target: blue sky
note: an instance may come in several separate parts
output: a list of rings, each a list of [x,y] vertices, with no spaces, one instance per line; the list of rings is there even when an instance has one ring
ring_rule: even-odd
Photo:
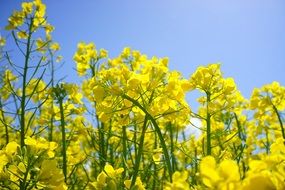
[[[275,80],[285,86],[285,0],[146,0],[142,1],[134,0],[82,0],[78,1],[64,0],[42,0],[47,6],[48,21],[56,28],[52,37],[62,45],[61,53],[64,57],[65,63],[63,69],[68,81],[77,81],[75,74],[75,64],[72,60],[78,41],[95,42],[98,48],[104,48],[108,50],[111,57],[117,56],[125,46],[129,46],[146,54],[150,57],[155,56],[161,57],[168,56],[170,60],[170,69],[181,71],[186,78],[200,65],[216,62],[221,62],[223,71],[226,77],[233,77],[243,95],[249,97],[253,88],[262,86]],[[20,7],[20,0],[0,0],[0,27],[3,29],[12,10]]]

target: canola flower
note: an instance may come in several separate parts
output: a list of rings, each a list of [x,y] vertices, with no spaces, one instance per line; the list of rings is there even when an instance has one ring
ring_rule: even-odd
[[[183,77],[180,72],[169,70],[169,58],[150,57],[129,47],[124,48],[117,57],[110,58],[106,49],[98,49],[94,43],[79,42],[73,58],[78,75],[81,79],[80,83],[57,82],[55,64],[61,61],[62,56],[58,55],[61,45],[52,40],[53,26],[47,22],[46,5],[40,0],[23,2],[20,10],[15,10],[8,19],[6,30],[11,32],[17,50],[24,55],[24,66],[14,65],[10,51],[6,52],[5,45],[12,42],[0,35],[0,60],[12,66],[4,69],[0,76],[0,189],[52,189],[56,190],[77,189],[125,189],[129,190],[160,189],[173,190],[202,189],[240,190],[257,189],[285,189],[285,139],[284,124],[285,102],[285,87],[276,81],[253,90],[250,100],[245,99],[239,91],[233,78],[224,78],[220,62],[198,67],[196,71],[187,78]],[[192,110],[185,96],[196,90],[200,91],[202,96],[197,99],[199,105],[197,113]],[[192,134],[186,136],[188,127],[194,127],[201,132],[197,138]],[[193,119],[198,120],[199,125],[192,124]]]

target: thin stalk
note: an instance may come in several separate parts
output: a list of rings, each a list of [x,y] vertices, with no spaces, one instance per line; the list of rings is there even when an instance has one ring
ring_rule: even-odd
[[[49,137],[49,141],[53,141],[53,131],[54,125],[53,127],[54,118],[54,114],[52,113],[50,120],[50,124]],[[52,108],[53,111],[53,105],[51,106]]]
[[[60,114],[61,120],[60,119],[61,125],[62,141],[62,148],[63,162],[62,167],[63,165],[63,172],[65,179],[65,183],[67,180],[67,166],[66,149],[66,136],[65,125],[64,110],[63,105],[63,101],[61,98],[59,101],[60,110]]]
[[[4,114],[2,102],[0,97],[0,107],[1,111],[0,109],[1,113],[1,117],[2,117],[1,121],[2,123],[5,127],[5,136],[6,144],[10,143],[9,142],[9,137],[8,124],[6,122],[5,115]]]
[[[99,140],[100,144],[99,147],[100,165],[102,171],[103,169],[104,168],[106,159],[105,150],[104,129],[104,125],[102,122],[100,126],[100,123],[98,126]],[[99,120],[96,121],[99,122]]]
[[[153,180],[152,189],[156,189],[156,181],[155,177],[158,176],[157,173],[157,167],[155,163],[154,165]],[[154,149],[157,147],[157,136],[155,133],[155,136]]]
[[[273,105],[273,108],[276,114],[277,115],[281,130],[283,139],[285,140],[285,132],[281,117],[275,105],[271,104]]]
[[[136,158],[135,157],[135,162],[134,171],[131,183],[131,187],[133,187],[135,184],[139,169],[139,167],[143,151],[143,147],[145,134],[147,127],[148,117],[146,116],[144,120],[143,127],[141,134],[140,141],[138,149],[138,154]]]
[[[52,98],[51,109],[52,111],[50,121],[49,139],[49,141],[52,141],[53,139],[53,132],[54,124],[53,126],[54,120],[54,101]],[[51,88],[54,89],[55,70],[54,66],[53,55],[51,51],[50,50],[51,60]]]
[[[123,151],[123,167],[124,165],[123,179],[125,178],[127,167],[126,168],[127,156],[127,139],[126,126],[123,126],[122,128],[123,138],[122,136]]]
[[[194,162],[195,168],[195,175],[198,171],[198,152],[196,146],[194,151],[195,155],[194,153],[195,159],[195,164]],[[196,185],[197,184],[196,179],[196,174],[193,178],[193,183]]]
[[[237,124],[238,130],[238,135],[241,141],[245,141],[242,127],[241,126],[241,125],[236,113],[234,113],[234,116]]]
[[[137,132],[136,134],[137,128],[137,124],[135,124],[134,127],[134,151],[135,159],[137,156]]]
[[[269,138],[268,129],[265,129],[266,137],[266,145],[265,146],[266,150],[266,154],[269,154],[270,149],[270,145]]]
[[[246,134],[245,136],[244,129],[242,127],[240,122],[236,113],[234,113],[234,117],[236,121],[238,129],[238,135],[240,139],[242,142],[239,146],[240,150],[239,157],[238,155],[237,162],[239,163],[241,158],[243,158],[244,149],[245,145],[242,143],[245,143],[246,139]]]
[[[29,186],[25,183],[27,182],[27,178],[29,173],[30,167],[30,159],[27,164],[27,168],[25,174],[24,175],[23,182],[21,184],[20,189],[22,190],[26,190],[27,189],[26,186]]]
[[[27,42],[25,57],[24,67],[23,74],[22,92],[21,101],[21,106],[20,125],[21,130],[20,131],[20,146],[23,147],[25,146],[24,140],[25,138],[25,118],[26,100],[26,89],[27,77],[29,60],[31,51],[30,52],[30,47],[32,32],[33,19],[31,19],[31,23],[30,23],[28,35]]]
[[[175,167],[176,163],[175,165],[176,161],[174,155],[174,144],[173,137],[174,139],[173,131],[171,123],[169,123],[168,126],[169,131],[170,135],[170,139],[171,151],[171,156],[172,166],[172,170],[175,171],[176,169]]]
[[[209,104],[211,99],[210,98],[210,93],[206,93],[207,95],[207,110],[206,125],[207,128],[206,129],[207,137],[206,135],[207,139],[207,155],[211,155],[211,120],[210,122],[211,116],[209,112]]]

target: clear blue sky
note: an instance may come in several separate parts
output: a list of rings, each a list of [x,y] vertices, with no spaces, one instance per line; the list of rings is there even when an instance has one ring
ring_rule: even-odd
[[[145,0],[141,1],[135,0],[48,0],[42,0],[47,6],[48,21],[57,28],[53,34],[54,39],[60,43],[62,48],[61,53],[65,59],[64,73],[69,81],[76,81],[74,68],[75,64],[72,60],[78,41],[95,42],[98,48],[104,48],[108,50],[111,57],[117,56],[126,45],[147,54],[150,57],[155,55],[159,57],[168,56],[170,60],[170,68],[181,71],[186,78],[200,65],[216,62],[221,62],[223,71],[226,77],[233,77],[242,93],[249,98],[252,89],[275,80],[285,86],[285,0]],[[12,10],[20,7],[20,0],[0,0],[0,25],[2,29],[6,25],[8,16],[11,14]]]

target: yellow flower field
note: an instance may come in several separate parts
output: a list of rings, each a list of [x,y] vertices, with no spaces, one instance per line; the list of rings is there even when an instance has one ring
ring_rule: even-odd
[[[46,5],[39,0],[23,2],[20,10],[15,10],[9,18],[5,29],[11,33],[9,40],[0,35],[0,61],[5,65],[1,68],[0,91],[0,189],[18,189],[22,190],[41,189],[65,190],[70,189],[123,189],[132,190],[155,189],[178,190],[196,189],[247,190],[285,190],[285,87],[275,81],[262,87],[253,89],[250,99],[245,99],[239,91],[233,78],[225,78],[221,69],[222,65],[218,62],[199,67],[188,78],[184,78],[180,72],[169,70],[167,58],[150,57],[138,51],[127,47],[122,50],[121,54],[113,58],[109,57],[107,50],[97,48],[93,42],[79,42],[73,58],[78,75],[81,81],[77,83],[69,83],[61,79],[57,79],[54,74],[61,63],[60,45],[53,41],[52,34],[54,27],[47,22]],[[199,106],[196,113],[185,99],[194,91],[198,91],[202,95],[197,99]],[[22,62],[15,61],[6,47],[9,42],[22,57],[18,57]],[[199,131],[200,135],[188,134],[189,127]]]

